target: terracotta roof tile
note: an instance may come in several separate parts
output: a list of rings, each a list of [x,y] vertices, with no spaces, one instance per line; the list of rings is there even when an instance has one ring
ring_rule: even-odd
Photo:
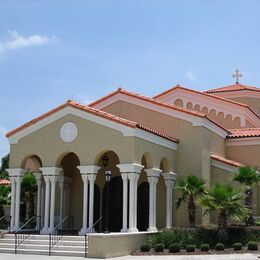
[[[237,138],[241,137],[239,138],[246,137],[260,137],[260,128],[245,128],[241,129],[229,129],[230,134],[231,133],[228,137],[229,138]]]
[[[151,103],[161,106],[166,107],[182,112],[193,115],[199,117],[205,117],[207,116],[203,113],[196,111],[184,108],[181,108],[181,107],[156,100],[148,97],[124,90],[120,88],[119,89],[97,100],[89,104],[88,106],[92,107],[101,102],[115,95],[116,94],[121,93],[130,96],[138,98],[148,102]]]
[[[240,163],[226,158],[222,156],[213,154],[211,155],[211,159],[216,160],[221,162],[235,167],[240,167],[244,165]]]
[[[144,126],[136,122],[135,122],[122,118],[116,116],[108,113],[104,111],[100,110],[84,105],[78,103],[70,100],[65,103],[59,106],[40,116],[13,130],[6,134],[6,137],[9,137],[22,130],[47,117],[64,108],[68,106],[73,107],[86,112],[93,114],[97,116],[102,117],[107,119],[127,126],[133,128],[138,128],[156,135],[174,142],[178,142],[178,140],[165,134],[154,130]]]
[[[6,179],[0,179],[0,185],[10,185],[10,181]]]
[[[236,84],[228,86],[217,88],[205,91],[207,93],[216,93],[225,92],[240,91],[247,90],[251,91],[255,91],[260,92],[260,88],[255,87],[251,86],[244,85],[237,83],[239,84]]]

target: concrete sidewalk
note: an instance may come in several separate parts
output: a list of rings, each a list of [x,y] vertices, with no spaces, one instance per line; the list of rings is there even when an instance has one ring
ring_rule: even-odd
[[[128,256],[113,258],[109,259],[120,260],[174,260],[205,260],[203,259],[212,260],[258,260],[260,259],[256,256],[258,255],[248,254],[225,254],[221,255],[187,255],[179,256],[181,255],[175,256]],[[34,260],[38,259],[43,260],[81,260],[86,258],[74,257],[54,256],[48,257],[50,256],[38,255],[28,255],[16,254],[18,255],[10,254],[0,254],[0,259],[3,260]],[[88,258],[92,260],[97,260],[97,258]]]

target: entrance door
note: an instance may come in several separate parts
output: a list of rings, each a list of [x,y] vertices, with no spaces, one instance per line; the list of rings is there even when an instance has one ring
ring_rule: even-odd
[[[149,184],[148,182],[144,182],[138,186],[138,190],[137,195],[138,196],[137,203],[137,227],[139,231],[145,231],[148,229],[149,225]]]
[[[123,191],[122,180],[121,176],[117,176],[112,178],[111,179],[109,187],[109,212],[108,223],[109,231],[112,232],[119,232],[122,228],[122,217],[123,197]],[[103,201],[102,206],[103,218],[103,231],[105,226],[106,206],[106,199],[107,184],[106,184],[103,190],[102,201]]]

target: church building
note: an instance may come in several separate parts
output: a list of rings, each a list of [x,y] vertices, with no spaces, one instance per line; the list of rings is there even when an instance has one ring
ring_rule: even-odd
[[[79,104],[72,99],[6,134],[10,144],[10,163],[8,171],[11,183],[11,230],[16,231],[20,225],[21,180],[26,172],[31,172],[35,175],[38,187],[35,214],[39,219],[41,234],[50,234],[56,225],[68,216],[73,217],[73,229],[80,235],[84,235],[90,231],[101,232],[127,232],[154,231],[175,226],[188,226],[187,209],[183,206],[177,210],[174,204],[178,194],[174,189],[175,179],[189,175],[196,175],[204,179],[208,186],[215,183],[232,183],[233,174],[241,165],[249,165],[260,170],[260,88],[240,84],[238,81],[233,85],[202,91],[194,90],[178,85],[153,97],[147,97],[120,88],[90,104]],[[217,223],[216,215],[204,217],[202,210],[197,210],[196,224]],[[254,190],[256,208],[254,213],[260,217],[260,186]]]

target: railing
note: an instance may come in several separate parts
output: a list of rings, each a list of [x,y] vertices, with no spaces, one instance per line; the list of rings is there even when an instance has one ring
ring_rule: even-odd
[[[20,245],[32,234],[36,233],[36,232],[40,231],[40,227],[38,223],[40,223],[40,217],[38,216],[36,217],[34,216],[31,218],[20,227],[15,233],[15,254],[17,254],[17,250]]]
[[[85,248],[85,258],[87,258],[88,244],[88,234],[93,233],[95,233],[95,226],[100,222],[103,217],[102,215],[93,225],[91,225],[93,226],[88,228],[86,233],[85,236],[85,244],[84,242]]]
[[[73,217],[67,216],[61,220],[59,224],[56,225],[54,229],[49,235],[49,256],[51,256],[51,253],[52,249],[57,242],[63,237],[64,233],[64,232],[68,231],[72,231],[73,229]]]
[[[9,233],[10,231],[10,226],[11,220],[11,216],[9,216],[5,215],[1,217],[0,220],[0,230],[8,230]]]

